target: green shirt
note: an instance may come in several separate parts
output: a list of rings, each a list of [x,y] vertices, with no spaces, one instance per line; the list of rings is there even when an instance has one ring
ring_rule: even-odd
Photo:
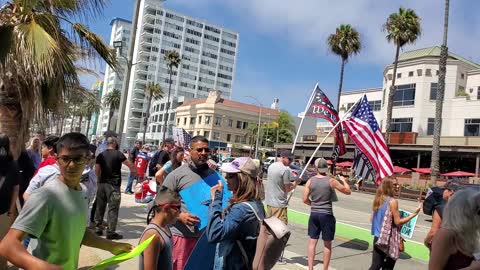
[[[32,250],[32,255],[53,264],[61,266],[65,269],[77,269],[80,249],[86,228],[87,202],[87,197],[85,191],[79,191],[68,188],[63,182],[56,178],[33,192],[21,211],[12,228],[22,231],[28,234],[33,238],[38,238],[38,245]]]

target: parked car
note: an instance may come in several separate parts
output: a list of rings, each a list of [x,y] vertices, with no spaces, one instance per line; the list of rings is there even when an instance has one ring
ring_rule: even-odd
[[[274,157],[267,157],[263,163],[263,171],[266,173],[268,171],[268,167],[276,161],[276,158]]]
[[[220,167],[222,167],[220,166],[224,163],[229,163],[231,162],[236,158],[232,157],[228,157],[230,158],[226,158],[221,161],[217,164],[219,168]]]
[[[303,170],[303,168],[293,164],[292,163],[289,167],[293,176],[295,180],[298,179]],[[300,184],[304,184],[312,177],[316,175],[316,171],[312,169],[307,169],[301,179]]]

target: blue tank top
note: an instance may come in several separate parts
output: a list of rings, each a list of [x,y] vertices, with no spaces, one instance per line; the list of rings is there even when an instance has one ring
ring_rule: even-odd
[[[379,237],[380,235],[382,225],[386,210],[389,205],[390,197],[387,197],[385,201],[379,209],[373,213],[372,223],[371,230],[371,234],[376,237]]]

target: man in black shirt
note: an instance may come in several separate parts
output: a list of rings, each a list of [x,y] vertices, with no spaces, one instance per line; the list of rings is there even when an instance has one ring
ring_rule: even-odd
[[[130,173],[134,175],[136,174],[133,164],[126,158],[124,154],[117,150],[117,140],[110,136],[107,140],[107,149],[98,155],[96,159],[95,171],[98,179],[96,200],[97,204],[97,209],[95,215],[96,234],[103,235],[102,223],[106,208],[108,203],[108,209],[107,222],[108,226],[106,239],[122,239],[123,236],[115,232],[117,223],[121,197],[120,187],[121,185],[121,168],[123,163],[130,168]]]

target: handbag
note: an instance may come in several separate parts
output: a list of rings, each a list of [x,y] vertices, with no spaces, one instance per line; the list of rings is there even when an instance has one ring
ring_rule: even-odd
[[[286,224],[275,216],[267,218],[261,219],[252,205],[246,202],[242,202],[249,206],[261,224],[260,227],[260,231],[257,240],[255,255],[250,269],[257,270],[268,270],[272,269],[280,257],[287,243],[291,233]],[[246,253],[240,241],[237,241],[243,256],[246,263],[250,265],[246,256]]]
[[[395,260],[400,256],[402,242],[399,228],[395,225],[393,219],[393,215],[388,204],[385,214],[382,224],[380,235],[375,245],[378,248],[384,252],[389,257]],[[386,201],[387,205],[391,199],[389,197]]]

